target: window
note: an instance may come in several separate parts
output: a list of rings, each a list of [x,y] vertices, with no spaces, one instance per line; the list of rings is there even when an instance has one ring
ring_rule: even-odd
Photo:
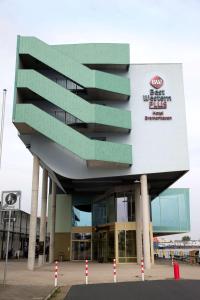
[[[118,250],[119,262],[132,262],[136,261],[136,231],[132,230],[122,230],[118,232]]]
[[[125,194],[116,198],[117,206],[117,222],[128,222],[135,221],[135,206],[133,200],[133,198],[131,194]]]

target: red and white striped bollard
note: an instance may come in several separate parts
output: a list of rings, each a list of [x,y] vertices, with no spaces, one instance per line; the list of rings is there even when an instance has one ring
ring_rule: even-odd
[[[116,269],[116,259],[113,259],[113,278],[115,284],[117,282]]]
[[[141,262],[141,276],[143,282],[144,280],[144,260],[142,257]]]
[[[58,284],[58,261],[55,261],[55,272],[54,273],[55,283],[54,284],[56,288]]]
[[[86,258],[85,264],[86,262],[85,267],[85,281],[87,285],[88,283],[88,261]]]

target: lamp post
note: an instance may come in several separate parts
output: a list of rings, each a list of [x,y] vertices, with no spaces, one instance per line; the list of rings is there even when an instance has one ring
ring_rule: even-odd
[[[0,169],[1,167],[1,158],[2,154],[3,138],[4,123],[5,111],[6,96],[7,90],[5,89],[3,89],[3,99],[1,107],[0,119],[1,121],[0,127],[1,125],[0,130]]]

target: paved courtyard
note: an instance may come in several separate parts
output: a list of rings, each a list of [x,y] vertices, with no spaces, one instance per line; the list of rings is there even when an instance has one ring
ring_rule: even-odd
[[[29,294],[28,287],[38,292],[40,290],[42,296],[46,291],[46,295],[54,285],[54,265],[47,264],[40,268],[36,267],[35,271],[27,271],[27,260],[10,260],[8,264],[7,282],[10,287],[16,286],[19,290],[20,286]],[[59,286],[69,287],[72,285],[79,285],[85,283],[85,262],[59,262],[59,273],[58,282]],[[113,283],[113,267],[111,263],[103,264],[93,262],[89,262],[89,284],[102,283]],[[163,261],[158,261],[152,268],[151,270],[145,271],[145,280],[168,280],[173,278],[173,269],[170,262],[161,263]],[[117,282],[123,282],[140,281],[140,267],[136,264],[119,264],[117,267]],[[189,279],[200,280],[200,265],[191,265],[181,264],[180,267],[181,279]],[[4,262],[0,261],[0,286],[3,279],[3,274]],[[0,290],[0,299],[13,299],[11,298],[2,298],[2,291],[3,287],[1,285]],[[36,299],[42,299],[37,292],[35,298]],[[22,297],[18,299],[35,299],[28,297]]]
[[[8,264],[7,283],[11,285],[30,285],[47,286],[45,285],[53,286],[54,282],[54,265],[47,264],[41,267],[37,267],[34,271],[27,270],[27,264],[26,260],[17,261],[12,259]],[[59,285],[69,285],[82,284],[86,281],[84,275],[85,269],[85,262],[59,262],[59,280],[58,278]],[[111,263],[104,264],[93,262],[89,262],[89,283],[108,283],[113,281],[113,267]],[[154,265],[151,270],[145,271],[145,278],[148,280],[160,280],[173,278],[173,269],[170,262],[166,263],[161,263],[160,261]],[[136,281],[140,280],[140,267],[136,264],[117,264],[117,281],[121,282],[128,281]],[[181,264],[180,267],[181,278],[186,279],[196,279],[200,280],[200,265],[195,265]],[[3,277],[4,262],[0,261],[0,283],[2,283]]]
[[[5,287],[4,288],[1,284],[0,286],[0,299],[3,300],[43,300],[52,290],[52,286],[44,286],[26,285],[8,285]]]

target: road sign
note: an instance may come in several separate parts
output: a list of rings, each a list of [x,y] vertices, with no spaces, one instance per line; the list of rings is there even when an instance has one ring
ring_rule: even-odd
[[[2,205],[1,210],[7,211],[9,212],[9,216],[8,218],[4,218],[4,222],[8,220],[7,239],[6,248],[6,254],[4,270],[4,276],[3,282],[4,286],[6,283],[7,271],[8,257],[9,241],[10,233],[10,229],[11,221],[15,221],[15,218],[11,218],[12,212],[12,211],[16,210],[20,210],[21,191],[3,191],[2,193],[2,197],[1,201]]]
[[[2,191],[2,210],[18,210],[20,209],[21,191]]]

